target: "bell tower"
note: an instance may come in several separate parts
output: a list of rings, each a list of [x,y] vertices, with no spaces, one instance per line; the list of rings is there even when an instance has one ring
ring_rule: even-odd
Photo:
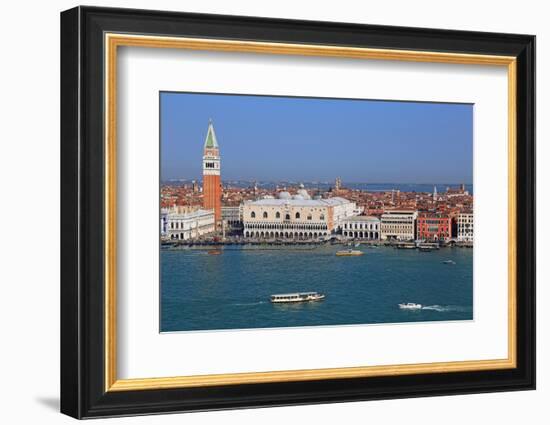
[[[212,121],[210,118],[206,138],[204,143],[203,162],[203,209],[214,209],[216,225],[221,222],[221,165],[219,149]]]

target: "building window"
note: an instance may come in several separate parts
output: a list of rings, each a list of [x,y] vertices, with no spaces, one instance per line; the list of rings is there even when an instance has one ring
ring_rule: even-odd
[[[312,216],[313,215],[309,214],[308,213],[307,220],[312,220]]]
[[[268,216],[267,212],[263,212],[263,217],[264,219],[268,218]]]
[[[324,214],[321,214],[320,216],[320,220],[324,220],[325,218]]]
[[[276,218],[279,219],[280,217],[280,212],[276,212]]]
[[[298,219],[300,218],[300,214],[298,211],[295,215],[295,218]]]
[[[255,212],[253,211],[252,211],[250,216],[252,217],[250,218],[255,218],[256,216]]]
[[[287,220],[290,220],[290,214],[287,213],[285,216],[286,221]]]

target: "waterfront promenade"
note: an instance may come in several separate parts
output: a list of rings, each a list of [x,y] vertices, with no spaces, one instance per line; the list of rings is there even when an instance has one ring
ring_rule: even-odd
[[[294,240],[278,239],[269,240],[258,238],[244,238],[240,236],[234,236],[223,239],[209,238],[196,239],[185,241],[162,241],[162,249],[195,248],[219,248],[237,246],[255,246],[259,247],[284,246],[290,247],[295,246],[309,246],[313,247],[327,245],[334,245],[351,246],[357,244],[364,246],[385,246],[397,248],[413,243],[417,245],[422,242],[408,242],[372,240],[350,240],[343,238],[334,237],[326,240]],[[463,242],[451,241],[446,243],[436,244],[440,248],[456,247],[465,248],[473,248],[473,243],[469,242]]]

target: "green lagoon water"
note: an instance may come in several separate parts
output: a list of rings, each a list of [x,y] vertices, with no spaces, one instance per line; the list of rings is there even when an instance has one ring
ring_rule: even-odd
[[[336,257],[335,252],[343,247],[327,245],[310,249],[286,247],[268,249],[264,247],[224,247],[222,255],[210,255],[203,249],[183,249],[161,250],[161,332],[184,331],[363,324],[464,320],[473,320],[473,249],[446,248],[431,252],[420,252],[416,250],[400,250],[389,247],[360,247],[366,254],[359,257]],[[316,291],[326,294],[326,300],[319,302],[274,305],[268,301],[271,294]],[[423,305],[422,310],[400,310],[397,303],[417,302]],[[444,264],[444,260],[454,260],[455,265]]]

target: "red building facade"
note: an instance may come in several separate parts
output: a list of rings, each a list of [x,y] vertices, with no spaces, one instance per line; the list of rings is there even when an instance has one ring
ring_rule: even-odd
[[[417,217],[417,238],[425,240],[442,240],[446,241],[452,238],[452,218],[446,215],[436,214],[424,214]]]

